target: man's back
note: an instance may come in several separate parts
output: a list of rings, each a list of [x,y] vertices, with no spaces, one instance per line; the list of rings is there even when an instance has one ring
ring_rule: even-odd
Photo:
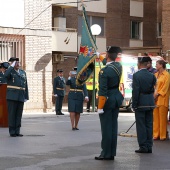
[[[150,106],[154,107],[154,100],[153,96],[154,90],[154,86],[156,82],[156,80],[155,76],[146,69],[142,69],[135,73],[134,72],[133,79],[133,89],[132,94],[133,108],[137,108],[144,107],[146,110],[146,106]]]

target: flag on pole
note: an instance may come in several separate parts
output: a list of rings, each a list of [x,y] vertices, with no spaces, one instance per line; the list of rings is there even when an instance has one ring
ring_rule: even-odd
[[[82,13],[83,11],[82,20],[82,34],[80,47],[78,59],[77,72],[77,76],[76,83],[77,85],[81,85],[85,83],[86,81],[90,76],[93,72],[94,68],[95,70],[94,62],[96,58],[97,57],[95,53],[97,49],[94,38],[91,32],[91,30],[88,24],[87,19],[86,13],[84,5],[82,5]]]

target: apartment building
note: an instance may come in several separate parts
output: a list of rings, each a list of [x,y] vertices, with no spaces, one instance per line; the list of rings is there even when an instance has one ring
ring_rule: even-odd
[[[80,1],[76,0],[8,0],[0,1],[0,12],[2,17],[0,19],[0,60],[4,61],[8,60],[11,56],[16,56],[20,58],[22,68],[26,69],[28,80],[30,100],[25,105],[25,111],[36,110],[36,111],[40,110],[45,112],[52,109],[54,101],[52,89],[53,78],[57,75],[56,70],[62,68],[66,79],[70,70],[77,65],[77,60],[81,38],[81,18],[82,14]],[[88,19],[90,26],[94,24],[100,25],[102,31],[100,35],[96,36],[96,42],[99,52],[104,52],[107,45],[114,45],[122,47],[125,53],[135,54],[147,52],[155,54],[160,53],[163,46],[163,50],[168,50],[168,44],[169,45],[167,36],[169,27],[163,16],[168,14],[169,8],[169,0],[126,0],[122,1],[118,0],[89,0],[83,1],[86,8]],[[65,103],[67,100],[67,91],[65,99]],[[164,23],[166,27],[162,27]],[[167,4],[162,4],[163,1]]]

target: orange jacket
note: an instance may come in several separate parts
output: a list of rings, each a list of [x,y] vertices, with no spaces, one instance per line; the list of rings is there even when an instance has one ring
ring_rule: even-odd
[[[155,104],[158,106],[163,106],[168,107],[169,103],[170,86],[170,76],[169,74],[165,69],[158,78],[158,74],[160,73],[157,73],[159,72],[155,73],[155,77],[157,78],[156,89],[155,88],[156,93],[160,94],[159,95],[157,100]]]

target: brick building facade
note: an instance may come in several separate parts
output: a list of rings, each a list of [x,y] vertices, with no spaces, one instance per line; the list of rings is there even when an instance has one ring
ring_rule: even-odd
[[[65,0],[60,1],[54,0],[55,2],[48,0],[26,0],[24,3],[24,27],[5,27],[0,25],[0,41],[3,42],[4,37],[20,35],[24,37],[22,41],[24,41],[22,56],[22,67],[26,70],[28,79],[29,91],[30,100],[25,105],[25,111],[36,110],[45,112],[52,109],[54,102],[52,87],[54,77],[57,75],[56,70],[62,68],[64,71],[65,78],[67,78],[70,70],[77,65],[77,58],[81,36],[79,28],[81,28],[80,19],[82,14],[80,4],[74,3],[72,4]],[[96,40],[99,52],[104,52],[106,45],[114,45],[122,47],[125,53],[134,54],[149,52],[155,54],[160,53],[162,47],[164,52],[165,51],[170,49],[169,34],[170,12],[170,4],[169,0],[128,0],[124,1],[116,0],[102,0],[100,1],[85,3],[90,24],[97,22],[102,23],[102,35],[99,35]],[[161,32],[158,26],[162,27],[162,35],[158,35],[159,31]],[[67,38],[71,39],[68,44],[64,42]],[[66,96],[64,101],[67,102],[68,89],[67,88]],[[10,55],[3,59],[1,55],[1,60],[4,60],[10,57]],[[55,58],[62,55],[62,59],[57,59]],[[77,0],[72,0],[71,2],[77,2]],[[133,31],[133,25],[135,29]],[[64,28],[59,28],[64,26]]]

